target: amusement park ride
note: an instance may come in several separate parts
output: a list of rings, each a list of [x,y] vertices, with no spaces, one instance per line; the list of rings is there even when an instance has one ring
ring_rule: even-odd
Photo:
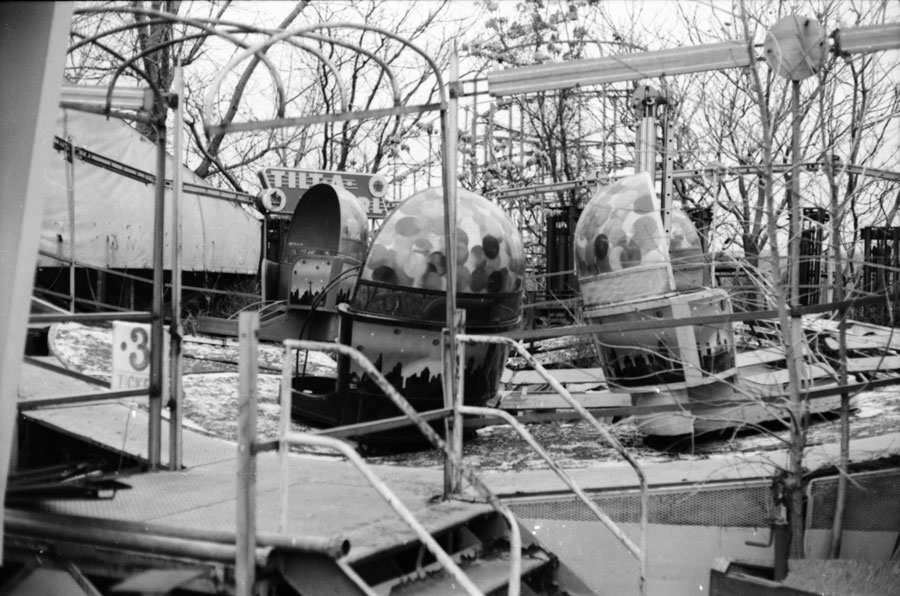
[[[139,455],[152,473],[129,477],[136,491],[108,500],[44,498],[4,510],[4,556],[24,566],[56,556],[83,593],[97,593],[79,569],[84,569],[108,591],[271,594],[519,594],[522,582],[526,594],[648,593],[648,482],[639,464],[579,402],[569,402],[627,462],[640,538],[635,542],[548,457],[548,464],[616,540],[602,558],[592,551],[577,574],[530,536],[511,511],[462,461],[462,414],[503,417],[534,447],[516,421],[483,407],[497,395],[509,347],[524,351],[518,341],[525,273],[524,252],[517,228],[494,202],[455,187],[458,74],[454,57],[447,82],[430,57],[395,34],[366,25],[329,23],[264,33],[263,42],[244,44],[215,78],[204,101],[203,125],[208,135],[438,110],[441,118],[444,184],[400,201],[371,235],[368,220],[383,189],[378,178],[319,172],[263,172],[268,249],[263,263],[264,295],[282,304],[266,313],[242,316],[237,445],[205,436],[192,465],[182,465],[179,389],[163,404],[163,349],[151,349],[149,388],[122,396],[147,396],[145,448]],[[646,114],[640,131],[637,173],[597,189],[576,226],[574,249],[587,325],[548,332],[589,334],[600,349],[606,382],[639,405],[664,404],[664,416],[638,420],[645,433],[669,435],[698,432],[777,415],[786,385],[808,388],[825,379],[831,397],[854,388],[833,383],[832,372],[793,342],[782,352],[736,353],[730,299],[723,290],[709,287],[701,239],[690,219],[671,204],[671,194],[654,190],[655,137],[652,114]],[[395,88],[393,107],[353,113],[345,100],[337,114],[216,123],[212,106],[225,78],[244,60],[260,57],[281,90],[279,74],[264,56],[274,43],[326,39],[323,33],[342,27],[393,39],[426,62],[437,82],[438,103],[404,106]],[[492,96],[750,65],[752,54],[743,43],[730,43],[494,72],[488,77]],[[443,498],[436,499],[428,470],[390,470],[427,523],[420,523],[349,445],[320,434],[290,432],[290,413],[330,426],[379,422],[403,412],[445,457]],[[1,201],[4,244],[16,258],[0,260],[0,272],[14,280],[11,315],[0,326],[12,340],[3,346],[2,438],[7,439],[24,410],[56,409],[113,399],[109,393],[34,400],[30,408],[17,393],[25,332],[30,285],[19,283],[34,269],[35,244],[25,242],[41,217],[18,210],[19,201]],[[100,313],[84,321],[149,320],[153,347],[164,344],[163,265],[166,116],[172,106],[180,124],[183,87],[166,97],[155,87],[154,107],[114,107],[115,77],[97,102],[63,97],[65,107],[141,120],[157,128],[158,168],[155,183],[152,312]],[[62,41],[73,7],[31,2],[7,31],[27,51],[38,45],[27,38],[52,17],[53,28],[42,32],[43,52],[0,53],[1,72],[8,74],[35,58],[62,69]],[[284,339],[281,435],[275,440],[256,441],[257,337]],[[836,53],[868,52],[900,47],[900,24],[846,31],[834,36]],[[235,24],[189,19],[135,7],[92,7],[76,9],[84,14],[118,11],[196,28],[234,43]],[[312,348],[338,352],[337,378],[308,378],[292,355]],[[337,450],[367,481],[345,480],[344,462],[291,453],[297,445]],[[14,126],[34,152],[56,106],[42,106],[27,132]],[[170,334],[175,382],[183,332],[175,284]],[[39,178],[41,162],[9,152],[3,156],[3,175],[17,168],[30,172],[29,183]],[[629,564],[622,591],[608,583],[615,571],[592,569],[622,551]],[[781,50],[804,38],[810,22],[791,17],[788,35],[775,41]],[[21,90],[25,98],[41,98],[43,86],[60,78],[43,63],[40,83]],[[162,471],[162,408],[170,409],[168,472]],[[786,56],[805,65],[814,48],[803,44]],[[406,439],[406,433],[379,427],[378,440]],[[11,189],[31,202],[37,191],[24,183]],[[5,483],[10,442],[0,451],[0,469]],[[55,314],[30,321],[79,320],[73,313]],[[579,576],[587,572],[602,576],[589,588]],[[826,39],[812,36],[813,47],[824,53]],[[233,501],[221,493],[231,483],[237,491]],[[368,189],[368,203],[349,188]],[[21,101],[4,87],[3,101]],[[345,89],[343,78],[334,70],[335,87]],[[768,368],[785,361],[789,373]],[[446,441],[432,428],[439,419]],[[76,43],[103,42],[103,34]],[[404,524],[385,521],[394,512]],[[353,551],[342,536],[353,534]]]
[[[446,404],[442,396],[444,357],[441,336],[446,324],[448,269],[455,269],[456,306],[464,312],[466,333],[502,336],[516,330],[521,320],[524,256],[518,231],[502,211],[482,197],[458,189],[456,250],[450,250],[441,232],[443,208],[440,189],[432,189],[405,200],[389,213],[370,243],[367,233],[365,205],[373,206],[372,183],[357,175],[338,174],[338,180],[309,186],[285,208],[282,200],[266,221],[291,221],[266,262],[266,288],[275,305],[262,315],[261,336],[268,339],[336,340],[363,352],[419,411],[439,410]],[[748,425],[785,416],[787,376],[784,351],[765,349],[738,353],[735,342],[731,298],[725,289],[710,287],[709,264],[696,226],[684,212],[672,204],[673,161],[663,158],[661,175],[657,176],[657,148],[658,117],[667,97],[648,85],[636,90],[633,103],[638,114],[635,175],[596,183],[595,192],[583,210],[574,233],[575,266],[587,324],[598,328],[592,335],[609,388],[631,395],[636,410],[657,408],[663,411],[637,417],[638,425],[646,435],[679,436]],[[751,57],[742,43],[729,43],[584,62],[590,64],[546,65],[490,73],[490,94],[497,96],[568,86],[748,66]],[[310,377],[299,366],[294,381],[294,414],[301,418],[325,426],[355,425],[401,414],[365,373],[340,357],[336,378]],[[478,406],[496,402],[507,350],[497,344],[478,344],[470,348],[462,366],[465,403]],[[778,59],[769,59],[795,81],[812,74],[823,57],[823,34],[791,18],[783,39],[767,42],[768,52],[778,51]],[[797,361],[804,390],[836,388],[838,374],[801,341]],[[836,52],[875,51],[879,36],[863,38],[852,33],[835,36]],[[810,413],[831,411],[841,404],[838,392],[808,400]],[[289,189],[268,172],[261,174],[267,196]],[[794,28],[804,30],[803,47],[789,48]],[[383,441],[402,440],[403,433],[385,432],[368,437]],[[279,180],[309,176],[297,170],[277,176]],[[690,323],[697,318],[713,318],[713,323]],[[666,119],[662,139],[668,139]]]

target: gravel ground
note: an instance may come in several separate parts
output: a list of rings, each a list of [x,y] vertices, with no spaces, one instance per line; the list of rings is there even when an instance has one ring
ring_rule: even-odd
[[[235,440],[238,384],[236,345],[220,345],[187,341],[184,345],[184,416],[188,421],[214,435]],[[741,452],[752,453],[784,449],[789,433],[774,426],[767,432],[743,432],[704,438],[677,450],[664,451],[647,446],[628,418],[609,426],[611,431],[642,463],[706,458],[714,454]],[[66,367],[106,380],[110,379],[112,331],[110,327],[64,323],[54,325],[50,336],[51,350]],[[565,468],[592,467],[620,459],[613,449],[601,443],[592,428],[584,423],[555,422],[528,425],[529,430],[551,455]],[[507,426],[488,426],[478,430],[466,441],[464,458],[469,465],[485,471],[540,469],[547,465]],[[851,436],[859,438],[900,430],[900,388],[894,386],[862,393],[851,419]],[[275,437],[278,426],[281,347],[273,344],[261,344],[259,352],[258,401],[258,437]],[[389,452],[366,449],[365,453],[371,463],[440,468],[442,464],[438,453],[431,449],[397,452]],[[837,417],[815,420],[809,431],[808,445],[838,442],[840,434]],[[335,361],[325,354],[311,353],[305,366],[310,373],[325,376],[335,373]],[[293,428],[299,432],[310,428],[294,421]]]

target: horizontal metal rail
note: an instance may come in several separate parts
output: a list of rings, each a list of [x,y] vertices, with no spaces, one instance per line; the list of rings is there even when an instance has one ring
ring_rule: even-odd
[[[119,174],[125,177],[147,184],[156,184],[156,175],[104,156],[72,143],[56,135],[53,144],[54,149],[80,159],[85,162]],[[208,198],[228,201],[236,204],[255,205],[254,198],[249,194],[200,185],[188,182],[183,182],[183,192]],[[172,179],[165,179],[164,183],[166,188],[171,189],[173,185]],[[106,87],[102,91],[106,93]]]
[[[495,496],[486,485],[462,462],[460,458],[384,376],[362,353],[352,347],[341,344],[307,340],[284,340],[284,347],[282,383],[281,388],[282,404],[281,408],[282,424],[281,431],[282,437],[288,435],[291,407],[291,398],[292,392],[290,363],[292,350],[333,351],[353,359],[375,382],[401,412],[409,418],[432,445],[443,452],[453,469],[459,470],[466,479],[493,508],[504,517],[509,527],[510,535],[510,565],[509,596],[519,596],[520,592],[522,540],[518,522],[511,510]],[[282,511],[286,510],[286,486],[282,486]],[[282,482],[286,481],[286,460],[282,461]],[[287,445],[283,444],[281,451],[285,454]]]
[[[644,593],[646,576],[646,551],[648,516],[649,509],[646,477],[638,462],[621,444],[583,405],[573,398],[569,391],[542,366],[528,351],[522,344],[507,337],[483,335],[462,334],[457,334],[457,341],[463,344],[474,344],[479,343],[505,345],[513,349],[530,364],[566,402],[587,422],[592,425],[599,435],[620,454],[633,469],[638,479],[640,488],[640,545],[635,550],[630,540],[625,544],[639,561],[641,593]]]
[[[29,356],[23,356],[23,362],[33,366],[39,367],[64,376],[81,380],[99,387],[110,388],[111,384],[108,380],[102,379],[73,370],[66,368],[60,364],[57,364],[58,360],[52,361],[43,360]]]
[[[7,510],[5,517],[5,528],[8,538],[20,536],[29,542],[52,540],[90,545],[101,551],[126,550],[153,553],[155,555],[224,563],[233,563],[235,559],[235,545],[191,536],[139,532],[133,527],[102,524],[103,520],[68,517],[64,520],[44,519],[43,515],[30,512]],[[265,569],[273,569],[276,563],[274,546],[262,546],[253,551],[256,565]],[[47,547],[41,543],[41,548]]]
[[[592,177],[497,190],[488,194],[492,197],[501,200],[525,198],[577,189],[588,190],[615,182],[625,176],[608,175],[599,173]],[[718,176],[764,175],[767,171],[763,164],[747,165],[724,165],[718,165],[674,170],[667,172],[659,169],[655,174],[655,178],[660,181],[665,176],[678,179]],[[900,181],[900,172],[849,164],[833,163],[833,169],[838,172],[845,171],[850,174],[882,179],[892,182]],[[806,171],[818,171],[826,166],[825,161],[802,162],[798,167]],[[790,173],[794,167],[792,164],[771,164],[771,174],[781,174]]]
[[[26,411],[44,408],[89,403],[134,397],[147,397],[149,392],[149,388],[129,390],[109,391],[81,394],[58,396],[41,399],[37,399],[19,400],[18,405],[19,411]]]
[[[489,95],[496,97],[573,87],[580,87],[655,77],[751,66],[751,57],[744,42],[728,40],[716,43],[629,54],[623,54],[555,63],[550,63],[490,71],[487,75]]]
[[[305,116],[292,117],[214,125],[209,125],[205,130],[211,135],[262,130],[271,130],[281,128],[314,124],[343,122],[353,120],[370,119],[443,110],[446,105],[439,103],[430,103],[414,106],[399,106],[388,108]]]
[[[32,314],[29,318],[29,323],[83,322],[81,323],[98,322],[121,321],[144,322],[148,322],[152,321],[152,313],[145,311],[121,311],[119,312],[81,313],[50,313]]]
[[[543,329],[519,330],[503,334],[502,337],[515,340],[539,340],[567,336],[590,335],[596,333],[605,333],[667,328],[672,327],[706,325],[774,319],[778,317],[778,310],[759,310],[754,311],[726,313],[714,315],[707,315],[677,319],[669,318],[655,318],[639,321],[629,321],[588,325],[580,324]],[[788,314],[792,316],[830,312],[845,308],[851,308],[869,305],[885,304],[891,300],[891,295],[880,292],[869,296],[836,302],[806,306],[790,309]]]
[[[129,274],[119,270],[90,264],[78,260],[54,254],[44,250],[38,250],[39,255],[49,258],[69,266],[73,266],[100,272],[110,275],[143,283],[152,284],[153,280],[133,274]],[[193,291],[204,293],[253,298],[259,298],[259,293],[240,292],[195,286],[182,285],[182,290]],[[72,299],[69,295],[42,289],[40,291],[63,298]],[[76,298],[80,302],[116,308],[103,303]],[[174,285],[170,282],[166,282],[163,287],[170,288]],[[250,275],[248,274],[234,274],[238,275]]]
[[[105,311],[122,312],[128,311],[128,308],[114,306],[97,301],[74,296],[70,293],[67,294],[53,291],[42,288],[35,287],[33,290],[33,296],[37,295],[41,297],[53,297],[70,302],[70,304],[84,305],[105,310]]]
[[[163,538],[180,541],[226,545],[233,550],[237,534],[232,530],[222,530],[148,523],[141,521],[98,519],[15,509],[6,509],[6,524],[15,523],[17,528],[30,531],[39,536],[54,536],[61,532],[60,528],[74,526],[73,535],[87,537],[86,531],[104,531],[100,539],[122,533],[132,537],[143,536],[153,538]],[[331,558],[338,558],[349,553],[351,542],[341,535],[325,536],[290,536],[268,532],[257,532],[257,541],[261,548],[274,548],[327,556]],[[233,554],[224,558],[229,561],[233,560]]]

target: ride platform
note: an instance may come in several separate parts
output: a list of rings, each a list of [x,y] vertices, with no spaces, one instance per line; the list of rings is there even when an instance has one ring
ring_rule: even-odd
[[[20,393],[21,421],[118,456],[144,465],[114,474],[117,484],[113,489],[90,498],[48,489],[32,498],[6,500],[4,562],[20,565],[31,574],[20,582],[47,581],[46,560],[65,572],[92,579],[100,593],[117,592],[138,585],[143,593],[161,593],[170,588],[174,577],[183,578],[177,587],[192,593],[235,593],[241,476],[238,445],[188,427],[183,429],[184,469],[147,471],[147,415],[134,398],[85,403],[65,403],[72,396],[108,391],[100,385],[25,362]],[[286,501],[282,501],[282,471],[279,453],[261,451],[255,458],[256,591],[274,594],[318,593],[385,594],[398,589],[448,595],[459,589],[423,545],[418,535],[351,463],[334,456],[294,453],[289,454]],[[443,499],[443,469],[369,466],[426,531],[450,555],[484,593],[505,588],[510,574],[507,527],[491,506],[475,498]],[[522,554],[522,581],[542,585],[558,572],[560,562],[525,533]],[[29,409],[35,401],[56,398],[62,405]],[[169,462],[164,423],[162,463]],[[583,593],[583,586],[574,578],[575,592]],[[53,439],[41,448],[50,450],[58,443]]]
[[[88,500],[49,500],[36,504],[36,510],[47,513],[190,528],[234,529],[238,445],[186,426],[183,431],[184,451],[183,470],[176,471],[163,470],[119,476],[132,489],[120,491],[112,499]],[[325,537],[342,536],[351,541],[351,560],[410,541],[415,535],[391,510],[352,465],[336,457],[292,454],[287,518],[291,524],[283,533]],[[147,412],[129,399],[27,410],[21,414],[25,419],[131,459],[147,464]],[[375,465],[376,472],[427,527],[438,530],[490,509],[484,505],[441,501],[443,470]],[[277,532],[280,518],[278,454],[262,453],[257,455],[257,521],[260,532]],[[25,363],[23,367],[21,401],[92,391],[104,391],[102,387]],[[168,467],[168,424],[163,424],[161,464]]]

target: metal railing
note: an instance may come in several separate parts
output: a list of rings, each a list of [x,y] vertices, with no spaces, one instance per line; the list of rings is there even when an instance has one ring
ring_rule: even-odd
[[[480,591],[414,518],[402,505],[371,471],[362,459],[351,447],[341,441],[326,437],[290,432],[290,421],[292,386],[292,351],[297,350],[308,350],[339,353],[350,358],[368,374],[401,412],[410,419],[432,445],[443,452],[452,467],[460,472],[488,503],[492,508],[505,518],[510,530],[510,555],[509,596],[520,596],[522,538],[517,520],[509,508],[499,500],[477,476],[463,465],[461,455],[456,453],[362,353],[351,347],[341,344],[307,340],[285,340],[284,345],[281,390],[281,418],[279,450],[281,454],[281,497],[282,525],[286,525],[288,463],[287,456],[291,444],[300,442],[337,449],[349,459],[364,475],[379,493],[410,526],[432,553],[471,595],[481,595]],[[457,572],[461,574],[464,580],[457,576]]]
[[[287,524],[290,468],[288,455],[292,446],[317,446],[338,451],[356,467],[374,489],[414,532],[422,543],[471,596],[479,595],[480,591],[404,505],[378,477],[352,447],[341,440],[316,434],[291,432],[293,352],[297,350],[335,352],[353,359],[430,442],[444,453],[452,474],[465,477],[506,520],[510,528],[510,568],[509,595],[516,596],[520,593],[521,555],[521,537],[517,521],[511,511],[470,471],[462,465],[462,440],[451,440],[448,445],[363,354],[351,347],[341,344],[308,340],[285,340],[283,349],[279,438],[277,444],[280,455],[280,530],[286,532]],[[646,532],[648,511],[646,479],[638,463],[621,445],[520,343],[506,337],[457,334],[460,358],[467,343],[484,343],[503,344],[516,350],[584,420],[590,423],[600,435],[621,454],[635,470],[640,484],[640,544],[636,545],[609,516],[604,513],[512,415],[500,410],[462,405],[463,386],[459,382],[455,406],[447,414],[455,417],[454,426],[460,426],[462,415],[468,415],[500,418],[510,425],[589,509],[637,559],[639,564],[641,593],[645,590],[646,567]],[[276,446],[270,442],[268,446],[262,443],[253,445],[250,450],[257,451]],[[242,317],[258,317],[257,313],[243,313]]]
[[[511,425],[548,464],[551,468],[590,509],[594,514],[636,558],[639,564],[641,593],[644,593],[646,574],[646,537],[648,521],[648,495],[646,478],[639,464],[618,441],[581,403],[530,354],[522,344],[507,337],[458,333],[456,336],[459,362],[465,362],[463,352],[466,344],[484,343],[506,345],[514,350],[529,363],[568,404],[579,414],[582,419],[592,425],[599,435],[621,455],[633,468],[638,478],[640,490],[640,545],[636,546],[615,523],[612,519],[600,510],[597,506],[552,459],[548,453],[531,437],[530,433],[507,412],[490,408],[481,408],[463,405],[462,400],[463,390],[462,381],[458,385],[455,409],[459,413],[454,415],[460,418],[462,414],[468,414],[499,417]],[[456,459],[461,458],[461,442],[453,447],[457,450]],[[454,424],[461,424],[461,420],[457,419]]]
[[[286,531],[287,513],[286,501],[287,491],[287,457],[291,446],[312,446],[328,448],[340,453],[349,460],[399,517],[413,530],[417,537],[451,576],[460,584],[469,596],[484,596],[482,592],[462,570],[453,559],[437,542],[404,504],[374,472],[353,447],[341,440],[309,433],[290,432],[280,435],[280,458],[284,463],[281,475],[282,483],[282,532]],[[284,397],[282,403],[284,408]]]

